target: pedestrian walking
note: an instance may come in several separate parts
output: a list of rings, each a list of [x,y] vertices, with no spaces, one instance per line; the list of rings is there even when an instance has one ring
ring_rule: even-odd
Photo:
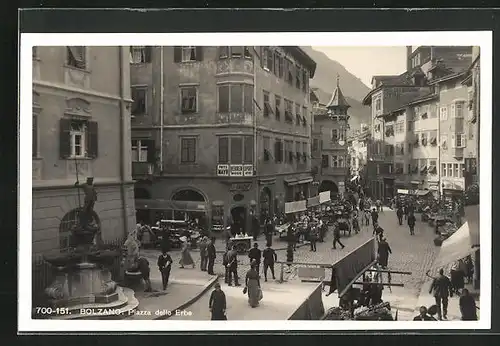
[[[379,241],[382,239],[384,231],[384,229],[377,224],[379,223],[375,223],[373,226],[373,234],[376,238],[378,242]]]
[[[266,246],[267,245],[272,246],[272,237],[275,230],[275,226],[271,219],[269,218],[268,217],[265,227]]]
[[[442,317],[447,320],[448,298],[453,296],[453,290],[451,282],[449,278],[444,275],[444,270],[440,268],[439,272],[439,276],[433,280],[429,292],[431,294],[433,293],[436,303],[438,310],[438,319],[442,321]]]
[[[225,283],[227,284],[231,283],[229,281],[229,265],[228,267],[229,261],[229,252],[230,250],[228,246],[223,256],[223,265],[225,270],[225,274],[224,279],[225,277]]]
[[[376,208],[378,212],[382,213],[383,211],[382,205],[382,201],[379,199],[377,199],[375,205],[376,203]]]
[[[255,243],[253,248],[249,250],[248,256],[250,260],[250,264],[254,263],[256,269],[258,274],[260,271],[260,266],[262,254],[262,252],[258,247],[258,243]]]
[[[378,262],[382,269],[387,269],[389,256],[392,252],[391,248],[386,239],[382,235],[378,244]]]
[[[370,224],[370,220],[371,214],[369,208],[363,211],[364,221],[364,225],[369,226]]]
[[[459,305],[461,313],[461,319],[464,321],[476,321],[477,319],[477,310],[476,312],[477,307],[476,303],[473,297],[468,290],[464,288],[462,292],[462,294],[459,300]]]
[[[266,249],[263,250],[263,255],[262,253],[263,261],[263,268],[265,281],[267,282],[267,272],[268,268],[270,269],[272,276],[273,280],[275,280],[275,276],[274,265],[277,260],[277,255],[274,249],[272,249],[270,245],[267,245]],[[292,253],[292,262],[293,260],[293,251]]]
[[[256,264],[255,262],[251,264],[251,269],[246,273],[245,282],[245,286],[244,290],[248,295],[248,302],[251,307],[254,308],[258,306],[259,302],[262,298],[262,293],[260,283],[259,275],[256,268]]]
[[[463,272],[463,268],[459,268],[461,264],[460,261],[455,261],[452,265],[451,269],[450,270],[450,277],[452,286],[454,293],[458,295],[460,294],[460,290],[464,288],[464,277],[465,273]]]
[[[288,268],[290,269],[294,259],[294,252],[293,245],[289,243],[287,248],[287,252],[286,259]]]
[[[216,282],[214,286],[214,291],[212,291],[209,301],[209,309],[211,313],[211,320],[227,320],[226,311],[227,304],[226,303],[226,297],[224,292],[222,291],[220,283]]]
[[[234,278],[235,287],[236,286],[240,286],[238,279],[239,281],[239,279],[237,271],[238,267],[236,246],[233,246],[232,250],[228,252],[228,262],[227,266],[229,270],[228,273],[228,285],[232,287],[232,279]]]
[[[398,207],[396,212],[399,224],[400,225],[404,224],[403,223],[403,217],[404,213],[401,207]]]
[[[374,226],[377,222],[378,223],[379,214],[376,208],[373,208],[371,212],[372,225],[373,224]]]
[[[260,223],[257,217],[258,216],[253,215],[252,218],[252,230],[253,240],[256,241],[257,241],[260,231]]]
[[[352,227],[356,233],[359,233],[360,231],[360,227],[358,217],[358,213],[355,211],[353,215],[352,223]]]
[[[311,231],[309,235],[310,247],[310,251],[314,252],[318,251],[316,249],[316,243],[319,236],[318,231],[318,227],[315,225],[311,227]]]
[[[162,252],[158,258],[157,264],[160,272],[161,273],[163,290],[165,291],[166,290],[168,285],[172,262],[173,262],[171,256],[168,254],[166,249],[163,249]]]
[[[340,228],[338,222],[334,225],[334,234],[333,245],[333,249],[336,249],[336,245],[337,243],[344,249],[345,247],[340,240]]]
[[[408,206],[405,202],[403,206],[403,211],[405,220],[407,219],[409,215],[409,211]]]
[[[410,213],[408,217],[407,221],[409,228],[410,231],[410,235],[414,235],[414,230],[416,222],[416,219],[414,214],[412,213]]]
[[[208,254],[207,250],[208,246],[208,237],[204,236],[201,240],[199,244],[200,259],[201,259],[200,267],[201,271],[207,271],[208,259]]]
[[[208,267],[208,274],[211,275],[215,275],[214,270],[214,265],[216,257],[215,238],[212,238],[209,242],[207,247]]]
[[[182,243],[181,256],[181,258],[179,262],[181,268],[185,268],[186,264],[187,266],[191,265],[193,269],[195,265],[195,264],[191,256],[189,249],[189,245],[185,236],[183,236],[179,238]]]

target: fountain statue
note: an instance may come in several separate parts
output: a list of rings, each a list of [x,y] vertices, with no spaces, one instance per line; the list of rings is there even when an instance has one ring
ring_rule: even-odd
[[[56,278],[50,286],[45,289],[46,298],[51,306],[58,309],[53,311],[64,311],[63,315],[51,316],[57,318],[102,318],[98,312],[110,313],[115,316],[125,311],[133,310],[138,304],[132,290],[118,286],[116,282],[112,280],[110,268],[121,256],[120,251],[104,250],[94,244],[95,236],[101,232],[97,215],[93,208],[97,197],[92,178],[88,178],[86,184],[75,184],[76,187],[84,189],[85,197],[83,208],[78,208],[78,216],[70,230],[70,248],[68,252],[44,257],[56,270]],[[81,311],[89,312],[83,316]]]
[[[137,237],[138,229],[142,225],[138,224],[136,229],[130,230],[128,237],[123,246],[125,262],[124,264],[126,270],[125,275],[130,278],[133,277],[142,278],[146,285],[145,292],[153,292],[150,279],[150,271],[149,264],[148,260],[144,257],[140,257],[140,243]]]

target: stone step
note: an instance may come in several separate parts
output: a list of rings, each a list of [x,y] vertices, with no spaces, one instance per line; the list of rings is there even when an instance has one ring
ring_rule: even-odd
[[[116,291],[118,294],[118,300],[107,304],[84,304],[71,307],[70,313],[66,315],[60,315],[53,318],[56,319],[63,320],[80,319],[92,320],[99,319],[97,320],[106,319],[124,319],[131,315],[134,310],[138,307],[139,303],[132,289],[118,286]],[[89,309],[84,313],[80,312],[83,309]]]

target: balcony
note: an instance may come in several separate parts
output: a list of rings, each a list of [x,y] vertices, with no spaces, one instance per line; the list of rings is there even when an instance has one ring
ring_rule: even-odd
[[[154,164],[149,162],[132,162],[132,175],[134,178],[137,177],[149,177],[153,175],[154,171]]]
[[[217,63],[217,70],[216,75],[233,74],[244,74],[253,75],[253,61],[248,59],[236,58],[238,59],[229,59],[219,60]]]

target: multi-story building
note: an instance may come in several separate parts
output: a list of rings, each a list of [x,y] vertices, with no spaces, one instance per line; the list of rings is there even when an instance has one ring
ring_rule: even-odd
[[[313,96],[315,101],[313,109],[314,120],[312,140],[313,164],[313,171],[317,176],[317,180],[319,184],[319,192],[327,191],[331,191],[332,195],[345,192],[345,179],[349,174],[348,150],[347,141],[347,132],[349,128],[348,120],[349,120],[348,110],[350,107],[342,93],[337,78],[337,85],[330,99],[325,105],[321,103],[317,96]]]
[[[367,170],[366,172],[368,161],[368,148],[370,143],[371,137],[371,131],[370,127],[366,124],[362,123],[359,130],[355,130],[351,136],[347,139],[348,153],[351,161],[350,166],[350,174],[352,177],[352,179],[358,179],[363,182],[362,186],[364,186]]]
[[[117,47],[47,46],[33,48],[33,188],[33,255],[38,256],[54,250],[64,250],[68,248],[70,231],[77,221],[78,209],[83,203],[83,193],[78,191],[74,185],[77,180],[82,184],[88,177],[93,176],[98,196],[93,217],[100,227],[103,242],[114,242],[124,239],[128,230],[135,225],[133,183],[131,175],[130,138],[130,82],[129,47]]]
[[[363,102],[372,106],[372,116],[373,154],[369,161],[374,163],[371,170],[372,178],[372,193],[378,197],[392,197],[397,188],[422,189],[434,191],[438,194],[443,183],[448,181],[457,182],[461,179],[461,173],[455,178],[455,163],[458,164],[456,172],[460,172],[460,162],[451,162],[452,176],[448,177],[448,170],[442,171],[441,160],[451,160],[447,146],[452,140],[462,148],[462,135],[463,127],[460,120],[453,120],[453,126],[447,121],[448,108],[453,109],[453,117],[461,117],[463,106],[461,102],[464,92],[467,96],[467,89],[459,84],[470,59],[471,47],[428,47],[422,46],[413,51],[408,46],[407,71],[399,76],[374,76],[373,81],[373,88]],[[445,143],[441,139],[441,135],[450,137]],[[460,143],[455,139],[457,133]],[[471,155],[477,151],[472,148]],[[459,150],[453,155],[461,154]],[[442,182],[443,173],[446,173]],[[456,111],[458,101],[458,114]]]
[[[209,221],[224,222],[230,217],[247,223],[250,211],[262,215],[270,215],[283,210],[285,202],[308,197],[310,184],[312,180],[309,146],[311,133],[311,115],[309,101],[309,79],[314,75],[316,63],[298,47],[187,47],[132,47],[131,82],[134,101],[132,125],[132,141],[134,157],[134,177],[139,180],[135,187],[140,219],[154,218],[154,211],[163,213],[167,218],[182,217],[173,211],[207,215]]]

